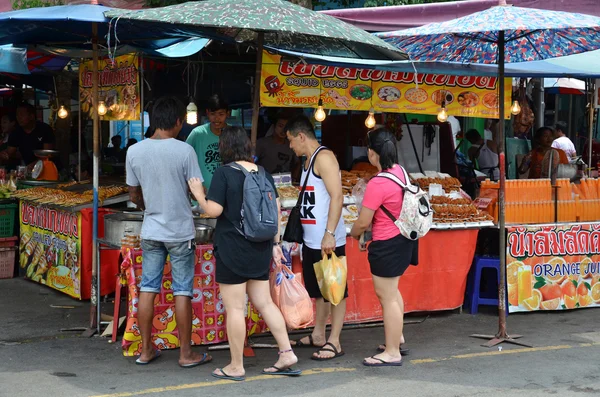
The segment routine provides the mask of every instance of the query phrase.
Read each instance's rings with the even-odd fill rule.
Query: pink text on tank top
[[[304,236],[304,244],[313,249],[321,249],[321,243],[326,230],[331,199],[329,194],[322,179],[315,175],[314,171],[309,172],[303,168],[300,182],[301,187],[308,176],[307,185],[301,202],[301,206],[300,210]],[[340,219],[334,232],[336,240],[336,248],[346,244],[346,232],[343,219],[340,215]],[[325,148],[320,147],[313,156]],[[306,164],[311,164],[309,160]]]
[[[374,241],[388,240],[399,235],[400,231],[388,216],[380,209],[383,204],[397,219],[401,211],[404,194],[402,188],[393,181],[382,177],[373,177],[368,183],[364,196],[362,206],[375,211],[372,224],[372,236]],[[402,182],[406,182],[403,173],[398,165],[394,165],[392,168],[385,171],[393,174],[399,178]]]

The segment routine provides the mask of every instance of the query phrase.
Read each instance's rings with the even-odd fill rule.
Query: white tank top
[[[330,202],[330,196],[321,177],[315,175],[314,170],[310,170],[310,164],[313,158],[322,150],[328,150],[321,145],[315,152],[311,158],[307,162],[310,173],[303,167],[300,186],[303,186],[305,179],[308,178],[306,189],[302,198],[301,207],[301,222],[303,227],[304,239],[304,244],[312,249],[321,249],[321,243],[324,236],[327,225]],[[336,240],[336,248],[346,244],[346,232],[342,215],[334,232]]]

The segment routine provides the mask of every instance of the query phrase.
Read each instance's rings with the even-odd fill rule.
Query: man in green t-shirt
[[[226,121],[230,114],[229,106],[226,101],[217,95],[214,95],[209,98],[206,114],[210,122],[200,126],[192,130],[186,141],[189,144],[194,148],[197,156],[206,189],[209,189],[214,172],[221,164],[221,160],[219,150],[219,139],[222,129],[227,126]]]

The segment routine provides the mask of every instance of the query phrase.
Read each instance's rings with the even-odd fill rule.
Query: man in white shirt
[[[577,156],[576,150],[574,145],[572,141],[566,136],[566,133],[568,128],[566,122],[558,121],[555,126],[555,138],[552,144],[552,148],[559,149],[563,150],[566,154],[570,161],[575,160]]]

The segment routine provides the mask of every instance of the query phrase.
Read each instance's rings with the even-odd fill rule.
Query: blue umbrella
[[[564,56],[600,49],[600,18],[587,15],[507,6],[505,0],[499,0],[499,6],[460,18],[440,23],[433,23],[417,28],[377,34],[381,38],[407,52],[413,61],[446,61],[472,63],[498,64],[500,106],[499,111],[499,149],[500,187],[499,191],[500,265],[499,302],[499,333],[492,337],[481,335],[475,336],[493,339],[484,346],[490,347],[506,341],[512,343],[523,344],[508,336],[506,329],[506,250],[504,193],[505,189],[504,120],[504,87],[505,63],[531,61]]]

